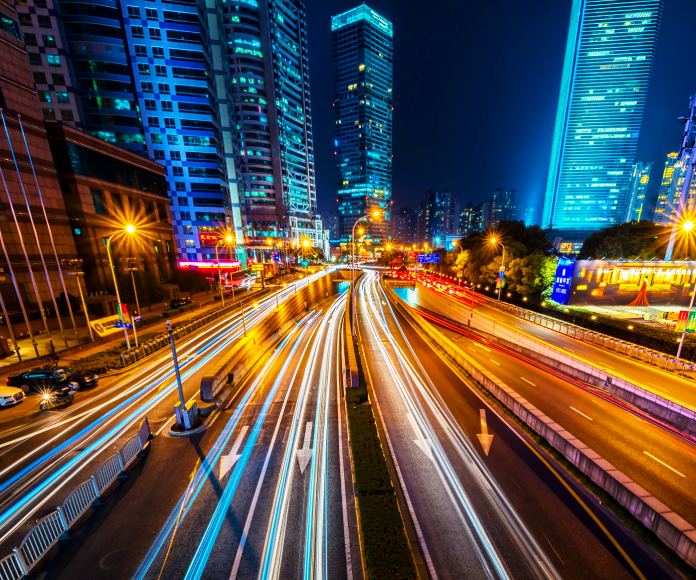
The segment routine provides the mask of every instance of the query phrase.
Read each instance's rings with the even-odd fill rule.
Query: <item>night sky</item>
[[[572,0],[495,0],[473,1],[451,0],[375,0],[367,4],[394,22],[395,59],[394,164],[393,195],[396,205],[416,206],[426,189],[446,188],[455,192],[460,202],[479,202],[495,187],[517,188],[522,203],[533,206],[540,217]],[[683,129],[676,119],[687,114],[689,94],[696,93],[696,70],[689,60],[696,28],[696,0],[666,0],[637,160],[654,161],[651,194],[655,196],[666,152],[678,149]],[[336,180],[332,149],[333,130],[330,16],[358,5],[354,0],[306,0],[309,24],[313,118],[319,207],[324,214],[335,210]]]

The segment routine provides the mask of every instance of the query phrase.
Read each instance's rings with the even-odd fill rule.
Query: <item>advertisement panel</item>
[[[109,335],[118,332],[122,329],[119,315],[115,315],[92,320],[90,322],[92,329],[101,337]]]
[[[685,331],[689,315],[689,311],[685,310],[681,310],[679,313],[676,324],[675,329],[676,332],[681,333]]]
[[[688,312],[688,317],[686,325],[686,332],[688,333],[692,333],[696,331],[696,310],[695,310]]]
[[[566,305],[568,304],[575,266],[575,261],[568,258],[560,257],[558,260],[551,299],[559,304]]]

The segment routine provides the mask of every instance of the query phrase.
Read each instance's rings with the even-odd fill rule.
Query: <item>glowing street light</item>
[[[371,218],[376,220],[380,218],[382,214],[380,210],[375,208],[368,214],[366,214],[358,218],[353,225],[351,236],[351,315],[352,313],[351,320],[353,336],[356,336],[355,319],[355,257],[355,236],[356,228],[360,222],[369,220]]]
[[[501,263],[499,271],[498,296],[498,300],[502,299],[501,298],[501,294],[504,277],[505,265],[504,266],[506,249],[500,238],[496,233],[493,233],[488,236],[487,244],[495,248],[499,246],[502,248],[502,254]]]
[[[693,220],[687,219],[686,221],[682,222],[681,227],[682,231],[689,234],[694,230],[695,224]],[[686,333],[686,324],[679,340],[679,344],[677,352],[675,359],[676,364],[680,359],[684,341]],[[693,308],[696,297],[696,284],[692,292],[690,303],[688,311],[690,316],[690,314]]]
[[[118,230],[107,237],[106,242],[107,257],[112,275],[118,308],[118,313],[120,321],[123,327],[127,348],[130,349],[130,342],[127,331],[125,320],[123,313],[122,304],[120,296],[115,269],[111,252],[111,242],[114,237],[123,233],[130,235],[136,234],[136,228],[133,224],[129,223],[124,226],[122,230]],[[133,323],[134,336],[137,344],[137,336],[135,328],[135,323]]]
[[[222,245],[227,245],[228,249],[233,243],[235,239],[233,235],[229,233],[227,233],[218,240],[215,246],[215,250],[216,262],[218,269],[218,280],[221,300],[221,304],[224,308],[224,293],[221,275],[221,268],[219,259],[218,248]],[[234,302],[234,283],[232,286],[232,298]]]

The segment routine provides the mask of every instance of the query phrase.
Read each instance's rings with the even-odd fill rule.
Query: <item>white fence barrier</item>
[[[75,488],[65,499],[62,505],[36,522],[23,539],[18,548],[14,548],[10,554],[0,560],[0,580],[17,580],[28,574],[58,542],[61,536],[70,529],[103,493],[134,460],[145,447],[150,436],[149,422],[144,418],[138,433],[127,441],[120,451],[110,457],[102,464],[94,475]]]

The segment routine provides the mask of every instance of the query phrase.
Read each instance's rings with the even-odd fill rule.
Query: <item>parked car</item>
[[[94,374],[85,374],[62,368],[55,369],[34,369],[16,375],[8,376],[6,382],[7,386],[19,387],[25,392],[41,393],[49,389],[57,389],[66,386],[73,390],[80,390],[94,387],[98,383],[99,377]]]
[[[14,405],[19,403],[23,401],[25,397],[24,391],[19,388],[7,386],[0,386],[0,407],[5,407]]]
[[[192,305],[193,301],[190,297],[182,297],[170,300],[169,309],[178,309],[186,307]]]
[[[68,386],[63,386],[61,387],[49,389],[42,392],[39,407],[42,411],[64,407],[72,404],[74,399],[73,390]]]

